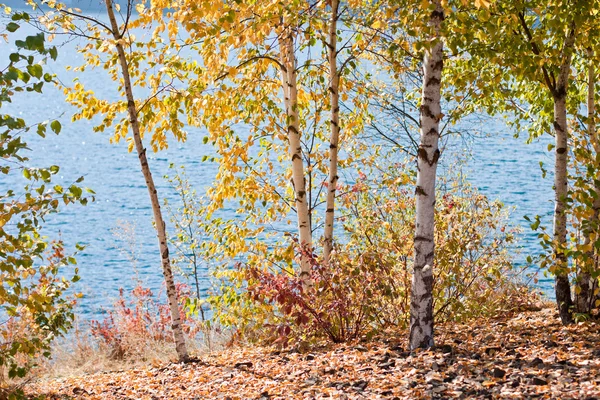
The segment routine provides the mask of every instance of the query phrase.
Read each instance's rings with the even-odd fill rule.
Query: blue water
[[[51,134],[43,140],[32,133],[27,140],[31,149],[32,166],[61,165],[61,171],[55,183],[67,184],[84,175],[84,184],[96,191],[96,201],[85,207],[75,206],[63,207],[62,213],[49,217],[45,229],[50,234],[60,233],[60,237],[69,245],[80,242],[88,247],[77,257],[82,278],[77,289],[85,294],[78,308],[78,313],[85,318],[97,318],[105,307],[109,307],[117,296],[120,288],[132,289],[136,276],[157,292],[161,290],[162,278],[149,199],[136,155],[128,152],[126,143],[109,144],[109,133],[96,134],[92,132],[92,123],[88,121],[69,122],[73,108],[64,103],[58,89],[48,86],[43,94],[16,96],[13,103],[3,107],[2,112],[19,114],[30,123],[46,119],[62,120],[63,130],[59,137]],[[501,122],[484,125],[481,134],[495,133],[489,137],[469,140],[454,139],[445,163],[453,159],[450,154],[471,153],[472,157],[467,168],[471,182],[485,194],[515,208],[510,223],[526,227],[521,238],[522,253],[517,256],[517,263],[523,264],[526,256],[539,252],[534,236],[522,215],[550,215],[552,211],[552,183],[549,178],[542,181],[539,160],[551,165],[551,156],[545,149],[550,137],[525,146],[523,138],[516,140]],[[168,167],[170,163],[185,166],[191,183],[201,194],[216,173],[216,164],[200,161],[203,155],[212,153],[211,147],[202,143],[204,134],[201,130],[190,128],[187,143],[178,143],[172,139],[168,150],[155,154],[149,153],[150,165],[157,183],[160,196],[175,200],[173,191],[162,176],[171,172]],[[59,62],[47,65],[47,69],[55,73],[62,81],[69,82],[76,76],[64,70],[65,65],[79,65],[81,59],[71,43],[59,48]],[[133,268],[127,254],[120,250],[128,245],[116,239],[113,231],[122,220],[135,224],[137,268]],[[106,73],[102,69],[86,71],[80,78],[100,97],[114,98],[117,94],[113,83],[107,84]],[[13,49],[3,43],[0,47],[0,59],[4,60]],[[549,293],[552,281],[543,278],[537,285]],[[1,189],[11,183],[0,182]],[[203,288],[208,288],[208,281],[203,281]]]

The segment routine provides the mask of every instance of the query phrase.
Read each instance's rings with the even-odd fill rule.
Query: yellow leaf
[[[377,20],[370,26],[374,29],[380,29],[385,27],[385,25],[383,21],[381,20]]]

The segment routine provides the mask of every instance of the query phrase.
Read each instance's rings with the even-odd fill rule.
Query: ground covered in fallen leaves
[[[500,319],[479,321],[464,325],[447,325],[439,327],[436,332],[437,349],[409,354],[404,333],[371,342],[334,345],[302,352],[251,347],[233,348],[216,354],[204,356],[195,363],[169,365],[67,378],[38,381],[28,387],[27,394],[53,399],[315,399],[327,398],[344,399],[380,399],[459,398],[476,399],[499,398],[534,398],[583,399],[600,398],[600,324],[592,322],[566,327],[561,326],[556,312],[551,308]]]

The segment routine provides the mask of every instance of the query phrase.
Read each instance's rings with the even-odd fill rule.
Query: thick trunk
[[[165,223],[162,216],[159,199],[152,175],[147,161],[146,152],[142,142],[139,123],[129,72],[129,68],[120,35],[111,0],[106,0],[106,5],[117,50],[124,82],[124,87],[128,104],[128,112],[132,129],[135,146],[146,183],[151,202],[158,239],[161,258],[161,263],[165,280],[167,295],[172,321],[172,328],[178,356],[180,362],[188,360],[188,355],[179,312],[178,299],[170,262]]]
[[[433,46],[426,51],[423,63],[424,74],[420,114],[421,129],[420,136],[420,143],[417,156],[416,213],[416,224],[414,242],[414,267],[411,292],[410,330],[409,345],[411,350],[418,348],[428,348],[434,346],[433,293],[434,239],[435,191],[436,171],[440,153],[438,148],[439,132],[439,122],[442,117],[441,106],[441,82],[443,66],[443,44],[439,33],[444,16],[440,1],[436,1],[436,10],[432,13],[430,22],[436,33]]]
[[[292,180],[297,216],[297,222],[300,245],[304,251],[300,258],[300,275],[305,287],[311,287],[311,263],[308,254],[312,254],[312,235],[304,172],[304,165],[300,137],[300,128],[298,108],[298,96],[296,62],[294,47],[294,39],[292,30],[288,26],[283,33],[279,41],[280,47],[280,61],[282,65],[281,75],[284,100],[286,111],[288,138],[290,160],[292,165]]]
[[[553,267],[555,274],[555,294],[561,320],[564,325],[572,323],[572,308],[573,304],[570,287],[568,259],[565,254],[567,242],[567,222],[566,203],[568,192],[568,132],[566,103],[573,48],[575,39],[575,29],[573,23],[565,40],[562,55],[562,63],[556,85],[553,91],[554,105],[554,126],[556,150],[555,155],[555,204],[553,233],[555,244],[554,251],[555,263]]]
[[[330,95],[331,109],[329,159],[329,166],[328,187],[326,203],[326,212],[324,234],[324,252],[323,257],[325,265],[329,263],[330,256],[333,246],[333,238],[335,207],[336,189],[338,181],[338,149],[340,129],[339,122],[339,86],[340,76],[337,69],[337,25],[339,4],[339,0],[332,0],[331,5],[332,8],[329,29],[329,37],[327,45],[328,49],[328,58],[330,70]]]

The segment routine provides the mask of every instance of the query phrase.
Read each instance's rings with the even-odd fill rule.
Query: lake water
[[[40,139],[34,134],[29,135],[32,164],[42,166],[56,164],[62,166],[57,182],[70,183],[83,174],[86,186],[95,189],[97,201],[85,207],[73,206],[65,207],[61,213],[50,218],[46,227],[47,232],[59,232],[62,239],[69,245],[79,241],[88,247],[77,257],[82,278],[77,286],[85,295],[78,308],[78,314],[85,318],[97,318],[105,307],[110,306],[119,293],[119,288],[130,289],[134,286],[136,276],[156,291],[160,291],[162,280],[155,233],[151,221],[152,215],[147,192],[136,155],[128,152],[125,143],[115,145],[109,144],[109,133],[94,134],[90,122],[69,123],[73,109],[63,102],[61,93],[57,89],[48,86],[43,95],[16,96],[13,103],[3,108],[2,112],[19,114],[30,123],[47,119],[60,119],[64,129],[59,136],[49,134],[47,138]],[[515,208],[511,218],[511,224],[525,226],[521,239],[522,253],[516,257],[517,264],[523,264],[527,255],[539,252],[534,235],[522,216],[541,214],[548,222],[553,209],[551,176],[542,181],[538,161],[544,161],[551,170],[552,156],[545,150],[550,137],[525,146],[523,138],[517,139],[498,122],[488,127],[498,134],[470,141],[468,146],[457,139],[452,146],[454,153],[471,152],[472,158],[468,165],[470,181],[485,194]],[[190,129],[188,141],[184,143],[171,142],[169,149],[158,154],[149,153],[151,166],[161,197],[174,197],[169,185],[162,177],[169,172],[169,164],[185,165],[191,183],[200,192],[211,182],[216,170],[216,165],[200,161],[203,155],[212,152],[211,146],[202,144],[203,132],[197,129]],[[137,269],[133,269],[128,257],[119,247],[128,246],[114,237],[113,230],[123,221],[135,224],[135,234],[129,236],[135,241],[137,253]],[[80,59],[72,44],[59,49],[59,61],[47,67],[63,81],[69,82],[74,76],[63,69],[67,65],[79,65]],[[84,79],[100,97],[115,97],[116,93],[113,82],[107,84],[104,70],[86,71]],[[537,285],[551,297],[552,280],[542,278]],[[0,59],[5,60],[13,48],[3,43],[0,47]],[[0,182],[0,190],[7,184]],[[205,280],[203,288],[209,287]]]

